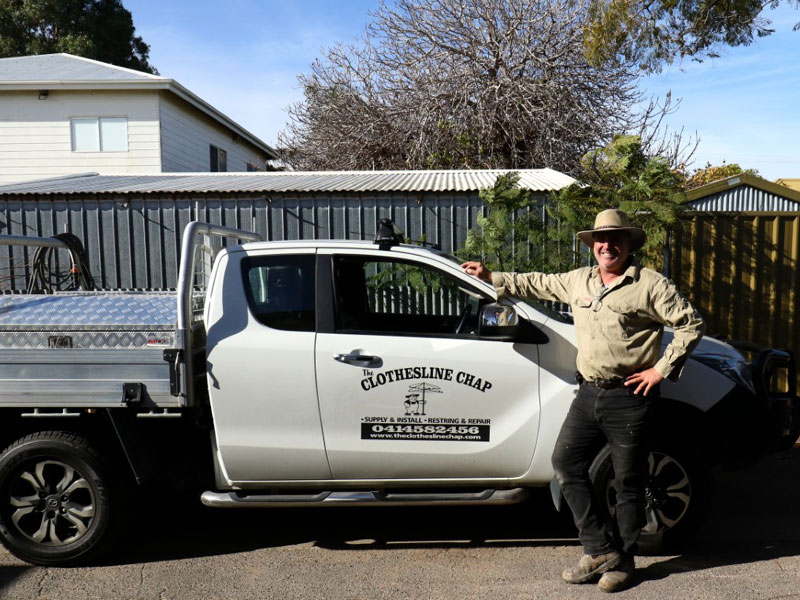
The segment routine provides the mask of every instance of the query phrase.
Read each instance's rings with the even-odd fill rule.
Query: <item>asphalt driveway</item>
[[[553,510],[545,493],[524,504],[509,507],[264,510],[214,510],[172,502],[166,509],[154,501],[136,507],[136,523],[102,564],[87,568],[55,569],[31,567],[0,550],[0,598],[129,598],[134,599],[275,598],[280,600],[318,598],[414,598],[437,599],[597,598],[606,596],[593,585],[567,586],[559,580],[561,569],[578,558],[580,551],[572,526]],[[707,525],[681,555],[639,557],[636,585],[617,596],[624,598],[670,598],[737,599],[800,598],[800,448],[765,459],[756,466],[718,473],[717,496]]]

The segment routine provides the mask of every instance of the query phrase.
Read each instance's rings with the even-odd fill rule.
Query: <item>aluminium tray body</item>
[[[0,296],[0,348],[39,348],[64,347],[97,349],[102,348],[121,348],[174,347],[177,316],[177,302],[175,292],[66,292],[53,294]]]
[[[39,407],[109,407],[124,406],[123,383],[142,383],[141,407],[173,407],[181,405],[181,398],[170,394],[170,364],[165,359],[165,350],[178,349],[180,342],[176,337],[177,301],[175,292],[63,292],[53,294],[0,296],[0,405]]]

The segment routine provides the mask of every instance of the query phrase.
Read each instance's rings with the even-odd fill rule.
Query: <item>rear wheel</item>
[[[658,444],[651,452],[648,460],[649,474],[645,490],[646,511],[646,523],[641,532],[639,540],[640,551],[655,552],[676,548],[690,539],[700,527],[706,514],[712,492],[710,473],[703,455],[690,444]],[[614,485],[614,473],[609,447],[605,447],[594,461],[590,471],[601,510],[606,518],[613,519],[616,503],[616,491]]]
[[[97,454],[86,440],[71,433],[54,431],[36,433],[20,439],[7,448],[0,458],[0,538],[9,551],[25,561],[40,565],[64,565],[86,562],[99,552],[108,535],[110,511],[108,484],[103,466]]]

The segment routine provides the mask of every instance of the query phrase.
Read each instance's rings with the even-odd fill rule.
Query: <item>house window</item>
[[[249,172],[259,172],[264,170],[265,169],[259,167],[258,165],[248,161],[246,165],[246,171]]]
[[[127,118],[121,117],[105,117],[103,118],[78,118],[70,120],[71,132],[71,145],[72,151],[83,152],[128,152]]]
[[[227,172],[227,152],[224,150],[213,145],[210,145],[210,172]]]

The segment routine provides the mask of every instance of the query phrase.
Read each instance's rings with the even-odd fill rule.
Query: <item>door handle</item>
[[[382,358],[378,356],[362,354],[355,351],[347,354],[335,354],[333,358],[338,361],[363,368],[380,368],[383,364]]]

